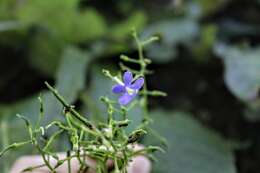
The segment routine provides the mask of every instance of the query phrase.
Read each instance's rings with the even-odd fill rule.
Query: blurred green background
[[[28,117],[33,121],[37,119],[39,107],[37,98],[41,92],[44,99],[46,117],[45,122],[61,118],[60,113],[62,108],[45,88],[44,81],[48,81],[55,86],[70,103],[75,104],[80,111],[94,121],[102,121],[104,117],[104,107],[98,100],[101,95],[113,96],[110,92],[112,83],[102,75],[101,69],[106,68],[118,70],[119,56],[124,53],[132,57],[137,57],[137,53],[130,33],[132,28],[136,28],[141,38],[146,38],[156,35],[160,37],[160,41],[146,48],[146,56],[152,59],[154,64],[149,67],[156,73],[148,78],[149,89],[160,89],[168,93],[168,98],[152,98],[149,105],[151,111],[151,115],[155,120],[152,127],[168,140],[168,146],[165,154],[156,154],[158,160],[153,165],[153,173],[260,173],[260,101],[259,97],[260,77],[260,0],[131,0],[127,1],[113,0],[0,0],[0,135],[0,142],[1,148],[13,142],[23,140],[28,138],[24,125],[15,115],[19,113]],[[14,150],[0,159],[0,172],[8,172],[8,168],[19,155],[36,153],[29,146]],[[141,110],[135,109],[132,113],[133,124],[128,128],[133,129],[141,120]],[[145,144],[157,144],[159,141],[148,135],[141,141]],[[68,145],[61,142],[52,147],[60,151]]]

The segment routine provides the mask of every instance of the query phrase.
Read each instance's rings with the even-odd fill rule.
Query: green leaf
[[[66,100],[71,103],[72,102],[77,98],[78,92],[82,90],[84,88],[85,82],[86,68],[91,59],[89,54],[74,47],[67,47],[64,52],[62,60],[60,63],[59,69],[56,76],[56,87],[59,91],[61,95],[63,95]]]
[[[40,107],[38,103],[38,100],[36,96],[32,96],[34,97],[23,99],[25,100],[19,101],[17,102],[12,104],[6,105],[0,105],[0,111],[1,117],[5,117],[11,120],[16,119],[17,119],[16,114],[22,114],[20,115],[31,117],[29,118],[33,121],[37,119],[37,116],[39,112]]]
[[[197,36],[199,31],[199,27],[195,20],[185,19],[183,19],[166,21],[161,21],[153,24],[147,27],[144,31],[141,36],[144,40],[154,35],[158,35],[160,38],[160,42],[158,42],[148,46],[146,49],[148,55],[147,56],[151,58],[153,60],[158,63],[164,63],[168,62],[174,58],[175,58],[176,54],[176,45],[180,43],[185,44],[190,44],[191,41]]]
[[[203,26],[201,30],[200,38],[194,46],[193,48],[193,52],[194,56],[198,62],[205,62],[209,60],[211,58],[212,48],[216,40],[217,34],[217,29],[218,29],[216,25],[212,24],[208,24],[208,25]]]
[[[222,0],[211,1],[205,0],[196,0],[200,5],[204,14],[203,15],[211,14],[213,13],[222,7],[226,4],[228,3],[228,1]]]
[[[257,100],[253,102],[249,102],[251,103],[247,104],[247,107],[244,114],[245,118],[249,121],[254,122],[260,120],[260,99]]]
[[[221,57],[224,63],[225,67],[225,80],[226,84],[232,93],[239,98],[244,101],[251,101],[256,99],[257,97],[260,85],[260,57],[259,59],[260,52],[260,48],[256,48],[254,49],[239,47],[223,45],[224,44],[218,44],[215,48],[215,52]]]
[[[14,11],[13,9],[16,4],[17,6],[17,1],[15,0],[1,0],[0,3],[0,19],[3,20],[8,20],[13,19],[14,15]]]
[[[20,28],[20,26],[19,22],[15,21],[1,21],[0,24],[0,32],[10,31],[11,30],[15,30]]]
[[[61,40],[54,37],[50,34],[49,33],[41,32],[42,33],[38,33],[35,37],[33,37],[30,44],[30,48],[29,61],[34,67],[38,69],[42,72],[52,77],[54,77],[60,62],[64,44]]]
[[[105,33],[106,26],[103,17],[99,15],[97,11],[93,9],[86,9],[81,12],[78,11],[79,0],[54,0],[56,1],[48,0],[28,0],[20,6],[17,15],[21,22],[28,27],[36,25],[36,26],[40,26],[46,29],[51,33],[59,38],[64,41],[71,42],[78,42],[85,41],[89,39],[93,39],[100,36]]]
[[[78,17],[77,17],[75,26],[73,26],[73,32],[72,30],[74,37],[73,35],[75,41],[83,41],[95,39],[104,35],[107,29],[107,27],[104,19],[96,10],[89,8],[87,10],[86,8],[83,12],[79,13]]]
[[[86,71],[88,64],[90,60],[90,55],[86,52],[84,52],[74,47],[67,47],[64,52],[63,57],[56,75],[56,83],[55,87],[59,92],[68,102],[72,104],[74,102],[75,102],[78,97],[80,91],[83,90],[85,83],[85,79]],[[56,118],[60,115],[62,111],[62,107],[60,103],[54,98],[52,94],[48,91],[43,96],[43,100],[45,104],[47,119],[48,120]]]
[[[233,154],[230,145],[222,138],[219,135],[203,126],[196,120],[186,113],[179,112],[169,113],[161,111],[154,111],[151,115],[154,121],[152,128],[156,130],[164,137],[168,140],[168,148],[166,148],[166,153],[157,153],[155,157],[159,160],[153,166],[153,172],[156,173],[225,173],[236,173],[235,162]],[[152,136],[147,136],[145,139],[145,143],[151,145],[151,144],[156,145],[158,143],[157,139]]]
[[[123,22],[117,24],[113,26],[112,27],[110,31],[109,36],[110,37],[117,40],[117,39],[120,40],[127,38],[131,32],[134,27],[137,31],[138,31],[142,29],[146,23],[147,22],[147,18],[145,14],[144,13],[140,11],[137,11],[135,12]]]
[[[77,7],[79,0],[54,0],[56,1],[48,0],[43,1],[41,0],[28,0],[19,6],[19,10],[17,14],[19,19],[25,24],[30,25],[35,24],[39,24],[47,26],[59,27],[65,26],[70,23],[70,18],[73,14]],[[62,12],[58,13],[56,12],[61,10],[62,8]],[[59,24],[63,25],[59,26]]]

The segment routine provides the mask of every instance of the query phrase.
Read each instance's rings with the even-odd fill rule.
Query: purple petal
[[[131,72],[130,71],[126,71],[123,76],[123,80],[125,84],[126,85],[130,85],[133,79],[133,76]]]
[[[140,78],[136,80],[130,87],[132,89],[138,90],[141,89],[144,84],[144,78]]]
[[[118,100],[120,105],[126,105],[133,100],[133,99],[136,95],[137,94],[129,95],[127,92],[123,94]]]
[[[125,92],[125,87],[121,85],[117,84],[118,85],[114,85],[112,88],[112,92],[116,94],[117,94]]]

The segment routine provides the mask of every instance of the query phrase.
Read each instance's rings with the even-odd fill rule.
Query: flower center
[[[133,95],[133,94],[137,93],[137,91],[128,87],[126,87],[126,90],[129,95]]]

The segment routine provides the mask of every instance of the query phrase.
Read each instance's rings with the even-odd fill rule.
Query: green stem
[[[45,164],[49,169],[51,172],[52,173],[57,173],[53,167],[52,169],[52,167],[47,159],[46,159],[44,151],[36,144],[35,145],[42,157]]]
[[[49,90],[50,89],[53,94],[60,102],[64,107],[65,108],[65,112],[66,111],[72,112],[70,113],[81,122],[88,128],[91,130],[95,129],[95,126],[89,121],[80,115],[73,107],[74,106],[72,106],[66,102],[64,98],[58,93],[58,91],[51,86],[46,82],[45,83]]]
[[[43,164],[32,167],[29,167],[23,170],[22,172],[31,172],[35,169],[40,168],[47,166],[45,163]],[[73,156],[70,156],[64,159],[60,160],[59,161],[55,167],[56,170],[59,166],[60,166],[66,161],[70,160],[75,157],[78,157],[75,155],[71,155]]]
[[[74,117],[86,126],[90,131],[92,130],[96,132],[96,133],[102,137],[103,135],[95,126],[94,124],[93,124],[85,118],[78,113],[70,104],[66,102],[64,98],[58,93],[58,91],[51,86],[46,82],[45,83],[49,90],[50,89],[53,94],[64,107],[65,109],[65,115],[66,113],[66,112],[70,112],[73,117]]]
[[[52,135],[43,149],[43,151],[49,150],[48,149],[49,147],[56,137],[57,137],[65,130],[61,129],[60,130],[56,132]]]
[[[94,132],[100,137],[101,137],[104,143],[104,145],[108,146],[108,142],[105,137],[103,133],[93,124],[82,116],[75,110],[73,106],[72,106],[68,103],[66,101],[58,92],[58,91],[48,84],[48,82],[45,82],[45,83],[48,88],[58,100],[63,105],[65,109],[65,115],[66,113],[66,112],[70,112],[73,117],[74,117],[86,126],[87,129],[89,129],[89,131],[93,131]]]
[[[38,129],[40,126],[40,124],[43,118],[44,114],[44,109],[42,100],[41,96],[41,94],[38,98],[40,106],[40,108],[39,117],[35,126],[35,129]]]
[[[139,63],[141,67],[140,72],[140,74],[144,79],[143,91],[144,91],[143,97],[143,101],[142,105],[144,113],[144,122],[149,122],[150,120],[150,119],[148,115],[148,97],[146,93],[147,93],[147,85],[145,73],[146,72],[146,68],[147,64],[146,64],[143,52],[143,46],[140,40],[139,40],[136,32],[134,32],[133,35],[137,45],[139,58]]]
[[[23,146],[24,145],[31,143],[31,140],[28,141],[16,143],[14,143],[4,148],[0,153],[0,158],[7,152],[12,149]]]

